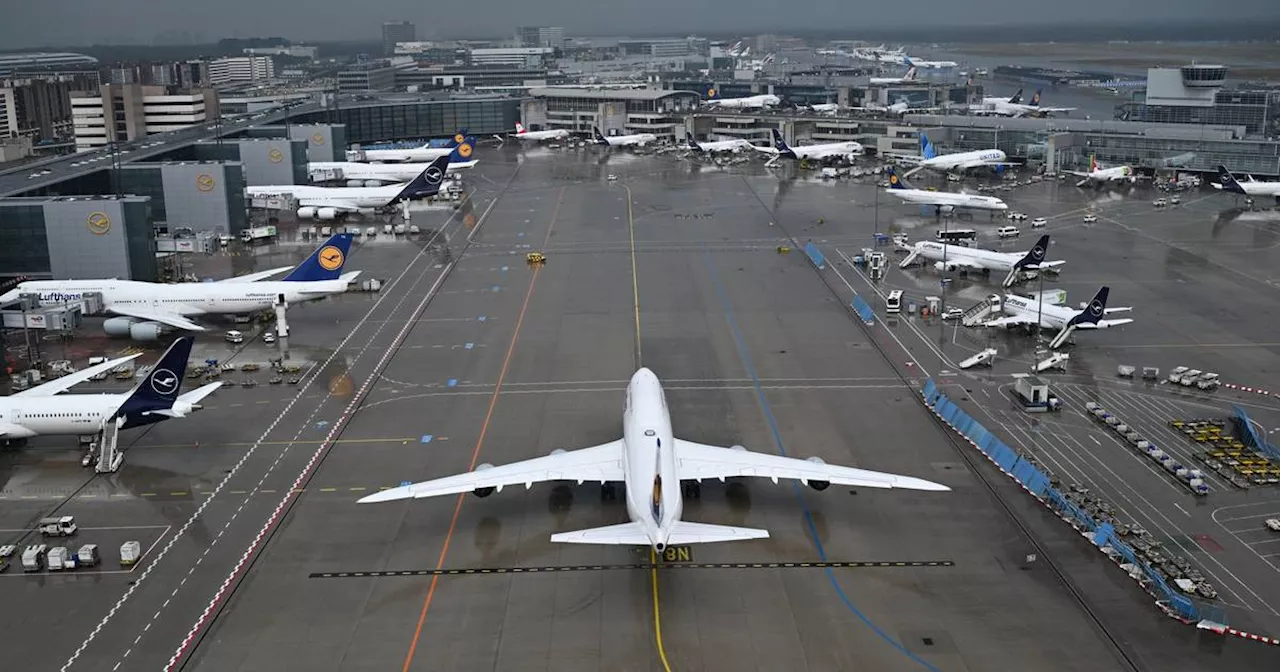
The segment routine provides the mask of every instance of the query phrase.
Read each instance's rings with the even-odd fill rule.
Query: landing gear
[[[685,499],[700,499],[701,495],[701,483],[697,481],[689,481],[682,484],[682,494]]]
[[[601,501],[614,501],[617,497],[616,485],[612,483],[605,483],[601,485]]]

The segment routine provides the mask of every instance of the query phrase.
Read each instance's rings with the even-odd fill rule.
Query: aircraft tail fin
[[[701,152],[702,148],[697,142],[695,138],[692,133],[686,131],[686,137],[687,143],[690,149],[697,152]]]
[[[1242,194],[1246,193],[1238,181],[1228,169],[1223,165],[1218,166],[1219,179],[1223,190]]]
[[[772,134],[774,142],[774,146],[781,156],[795,157],[795,154],[785,141],[777,128],[772,129]]]
[[[598,126],[593,126],[592,130],[594,139],[597,144],[608,144],[607,138],[602,133]]]
[[[517,135],[521,135],[526,133],[526,129],[521,122],[517,121],[515,125],[516,133]]]
[[[473,153],[476,139],[472,136],[466,136],[461,143],[457,144],[453,149],[448,158],[450,163],[464,163],[470,161]]]
[[[353,234],[343,232],[332,236],[286,276],[281,280],[293,282],[310,282],[337,279],[340,274],[354,237]]]
[[[1082,311],[1070,320],[1069,325],[1092,324],[1097,324],[1103,317],[1106,313],[1106,305],[1109,294],[1109,287],[1104,285]]]
[[[468,130],[466,127],[458,129],[455,135],[447,144],[446,147],[451,148],[456,147],[466,141]]]
[[[127,415],[169,409],[178,398],[180,390],[194,342],[193,338],[184,336],[175,340],[156,363],[148,374],[132,391],[118,410],[116,414]]]
[[[1038,240],[1026,254],[1015,266],[1016,268],[1029,267],[1037,267],[1045,260],[1050,241],[1050,236],[1046,234],[1041,236]]]
[[[926,159],[930,159],[934,158],[938,155],[935,147],[924,132],[920,132],[921,155]]]
[[[1034,93],[1028,104],[1031,106],[1035,107],[1040,105],[1042,91],[1038,88]]]
[[[679,521],[674,526],[670,535],[667,540],[667,545],[683,545],[761,539],[769,537],[769,531],[762,529],[726,526],[683,521]]]
[[[1019,104],[1021,100],[1023,89],[1020,88],[1007,102],[1011,104]]]
[[[887,169],[889,176],[888,178],[890,189],[905,189],[903,182],[896,172],[892,167],[887,167]]]
[[[400,192],[392,199],[392,203],[406,199],[428,197],[438,194],[449,164],[454,155],[461,155],[461,148],[467,144],[464,138],[464,143],[448,155],[436,158],[424,171],[404,186]],[[470,156],[470,149],[466,154]]]

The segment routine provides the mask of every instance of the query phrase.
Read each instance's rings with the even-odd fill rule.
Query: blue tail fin
[[[697,142],[692,133],[686,131],[686,135],[687,143],[690,149],[696,152],[702,152],[703,150],[701,146]]]
[[[461,142],[454,147],[453,151],[449,154],[449,163],[462,163],[470,161],[474,150],[475,138],[472,136],[465,136]]]
[[[453,138],[449,142],[445,147],[451,148],[455,147],[466,141],[468,132],[468,128],[464,127],[458,130]]]
[[[282,281],[305,282],[331,280],[339,278],[353,239],[354,235],[350,233],[339,233],[334,235],[287,275]]]
[[[609,144],[606,138],[597,126],[593,126],[593,135],[594,141],[598,144]]]
[[[719,98],[719,93],[717,89],[713,86],[708,88],[705,96],[705,100],[715,100]]]
[[[156,363],[151,371],[126,399],[115,415],[125,417],[127,427],[154,422],[163,418],[163,416],[150,417],[141,415],[142,413],[170,409],[178,397],[194,341],[191,337],[184,336],[175,340]]]
[[[1041,95],[1042,91],[1039,89],[1037,89],[1030,100],[1028,105],[1033,106],[1040,106]]]
[[[930,159],[934,158],[938,155],[935,147],[931,141],[928,138],[926,133],[920,132],[921,154],[925,159]]]
[[[1228,169],[1223,165],[1218,166],[1219,179],[1223,190],[1241,194],[1247,193]]]
[[[906,188],[902,182],[901,178],[897,174],[892,167],[887,167],[888,175],[888,180],[891,189],[904,189]]]
[[[1021,100],[1023,89],[1020,88],[1007,102],[1011,104],[1019,104]]]
[[[437,158],[415,178],[404,186],[390,202],[391,203],[407,199],[432,197],[438,193],[450,162],[450,156],[443,156]]]
[[[1045,261],[1050,241],[1050,235],[1043,235],[1024,257],[1015,264],[1015,268],[1022,268],[1028,266],[1037,266]]]
[[[1106,303],[1109,295],[1109,287],[1103,286],[1083,310],[1082,310],[1068,322],[1069,325],[1088,324],[1095,324],[1099,322],[1105,314]]]

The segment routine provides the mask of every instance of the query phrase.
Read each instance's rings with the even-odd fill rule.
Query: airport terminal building
[[[683,136],[686,117],[698,109],[700,97],[696,91],[676,91],[645,89],[534,88],[530,90],[531,99],[522,101],[521,117],[524,124],[534,130],[562,129],[574,133],[590,134],[594,125],[607,135],[622,135],[640,133],[651,133],[659,137],[673,139]]]

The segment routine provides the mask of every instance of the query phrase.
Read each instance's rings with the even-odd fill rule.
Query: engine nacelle
[[[935,269],[940,272],[947,271],[953,271],[957,270],[958,266],[954,264],[940,261],[934,263]]]
[[[316,216],[321,220],[335,220],[339,212],[334,208],[319,208],[316,213]]]
[[[553,449],[549,454],[553,456],[565,453],[567,452],[565,449],[561,448],[556,448],[558,449]]]
[[[365,182],[361,180],[346,180],[346,186],[350,188],[356,188],[365,186]]]
[[[363,186],[368,187],[377,187],[384,186],[384,182],[380,180],[366,180],[363,182]]]
[[[748,450],[743,446],[739,445],[735,445],[730,448],[733,450],[746,452]]]
[[[130,327],[138,321],[134,319],[126,317],[115,317],[104,320],[103,324],[103,328],[106,333],[111,336],[130,336]]]
[[[158,323],[152,322],[142,322],[131,325],[129,331],[130,338],[137,341],[155,341],[160,339],[167,331],[166,327]]]
[[[473,490],[474,495],[480,498],[484,498],[492,495],[496,491],[496,487],[485,487]],[[487,469],[493,468],[494,465],[487,463],[479,464],[474,471],[478,472]]]
[[[318,209],[310,206],[298,208],[297,215],[300,219],[310,219],[315,218]]]
[[[818,491],[822,491],[826,489],[830,486],[830,481],[809,480],[808,484],[811,488]],[[821,465],[825,465],[825,462],[821,457],[813,456],[806,459],[810,462]]]

